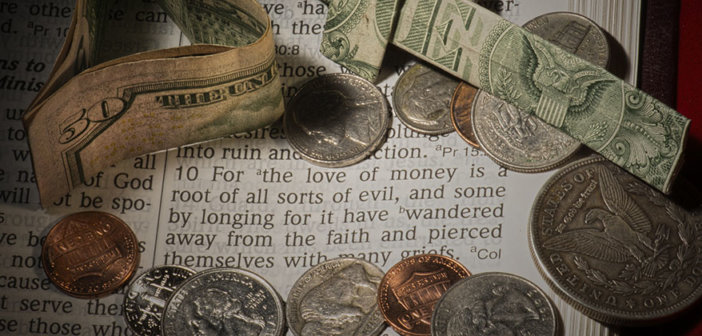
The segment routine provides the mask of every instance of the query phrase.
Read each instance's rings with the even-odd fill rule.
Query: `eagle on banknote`
[[[605,92],[614,81],[605,76],[606,71],[588,63],[559,48],[549,46],[538,38],[523,35],[521,41],[523,45],[523,56],[520,60],[520,68],[522,83],[525,93],[534,101],[533,108],[535,114],[553,126],[560,128],[563,124],[567,113],[569,118],[582,118],[594,112]]]

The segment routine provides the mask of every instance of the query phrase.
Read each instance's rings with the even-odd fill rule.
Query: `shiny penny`
[[[145,336],[156,336],[161,335],[161,318],[166,301],[179,285],[191,276],[195,274],[195,271],[185,267],[173,265],[164,265],[152,268],[142,273],[131,282],[127,291],[124,296],[123,308],[124,317],[128,326],[135,334]]]
[[[365,336],[379,335],[385,328],[384,320],[378,309],[377,300],[377,288],[384,274],[382,270],[375,265],[361,259],[349,258],[336,258],[319,264],[306,271],[293,285],[288,296],[286,307],[286,314],[289,327],[293,334],[301,336],[334,335]]]
[[[82,212],[69,215],[63,218],[49,231],[42,249],[42,259],[44,270],[48,277],[59,289],[72,296],[83,298],[94,298],[103,296],[113,292],[127,282],[137,268],[139,260],[138,241],[134,233],[125,222],[113,215],[102,212]]]
[[[430,335],[431,317],[435,304],[450,287],[459,280],[470,276],[469,271],[462,265],[449,257],[425,254],[411,257],[403,260],[391,267],[381,281],[378,292],[378,302],[380,310],[386,321],[400,334],[413,336]]]
[[[473,130],[471,120],[471,110],[474,98],[479,89],[465,82],[461,82],[456,88],[452,97],[450,107],[450,113],[451,121],[457,133],[468,143],[474,147],[481,148]]]

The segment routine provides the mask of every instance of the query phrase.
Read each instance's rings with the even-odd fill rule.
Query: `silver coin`
[[[698,214],[684,209],[656,190],[609,162],[597,156],[570,163],[551,178],[543,187],[534,203],[528,230],[530,249],[541,273],[550,285],[562,298],[587,315],[605,323],[625,325],[639,325],[661,321],[680,312],[697,300],[702,294],[702,220]],[[692,199],[693,193],[687,193],[687,200]],[[697,209],[700,202],[694,202]]]
[[[483,91],[480,91],[474,101],[471,116],[474,132],[483,149],[493,160],[509,169],[522,172],[540,172],[552,169],[563,164],[579,150],[581,143],[543,121]],[[609,57],[609,48],[605,34],[596,24],[582,15],[571,13],[558,12],[542,15],[524,24],[525,29],[597,65],[606,67]]]
[[[377,288],[384,274],[382,270],[376,266],[363,260],[351,258],[340,258],[326,261],[308,270],[295,282],[288,296],[286,311],[287,320],[291,331],[299,336],[334,335],[356,336],[379,335],[385,327],[384,321],[377,304]]]
[[[283,336],[285,327],[282,301],[277,293],[269,283],[259,276],[251,272],[239,269],[227,268],[214,268],[197,273],[181,284],[166,303],[162,321],[162,336],[192,335]]]
[[[180,284],[196,272],[186,267],[165,265],[152,268],[142,273],[131,282],[127,291],[124,296],[123,309],[124,317],[129,328],[137,335],[161,335],[160,324],[161,326],[162,315],[166,302],[171,295]]]
[[[386,98],[378,88],[363,78],[348,74],[327,74],[313,79],[305,84],[289,102],[284,115],[284,128],[291,147],[307,160],[315,164],[326,167],[343,167],[359,162],[368,156],[383,143],[390,123],[390,114]]]
[[[421,64],[417,63],[404,72],[398,80],[392,94],[395,111],[399,120],[409,128],[418,132],[426,134],[442,134],[451,132],[455,130],[451,121],[450,112],[451,99],[456,88],[460,82],[455,78]]]
[[[542,290],[527,280],[515,275],[496,272],[474,274],[461,280],[451,287],[436,304],[431,321],[431,335],[436,336],[507,335],[556,335],[558,327],[558,321],[555,308]]]
[[[512,105],[484,91],[479,90],[473,102],[471,113],[471,118],[473,130],[480,146],[490,158],[499,164],[511,170],[522,172],[541,172],[557,167],[574,154],[580,147],[580,143],[571,137],[549,125],[534,115],[523,112]]]
[[[594,22],[586,17],[579,14],[568,12],[555,12],[542,15],[531,20],[523,25],[524,29],[541,37],[553,43],[563,49],[581,58],[601,67],[606,68],[608,64],[610,56],[610,50],[606,35],[602,29]]]

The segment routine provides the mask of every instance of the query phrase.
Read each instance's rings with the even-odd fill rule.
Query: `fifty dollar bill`
[[[109,165],[130,157],[262,127],[275,121],[283,113],[283,103],[275,60],[274,43],[269,19],[263,8],[254,0],[210,0],[194,1],[162,0],[160,4],[192,42],[205,44],[139,53],[95,65],[97,47],[107,38],[102,35],[101,22],[106,19],[108,1],[78,0],[70,32],[47,83],[29,108],[24,117],[42,206],[46,206]]]

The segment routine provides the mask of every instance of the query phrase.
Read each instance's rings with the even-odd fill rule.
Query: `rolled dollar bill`
[[[608,159],[663,192],[668,193],[679,168],[690,121],[654,98],[624,82],[605,70],[565,51],[551,43],[503,19],[499,16],[467,0],[406,0],[401,9],[390,43],[399,47],[473,85],[487,91],[527,112],[532,113],[601,154]],[[367,38],[360,38],[347,44],[356,45],[359,50],[379,48],[378,43]]]
[[[255,0],[163,0],[159,3],[195,45],[135,54],[95,65],[95,47],[105,40],[100,25],[105,16],[107,2],[94,0],[78,0],[69,36],[64,44],[47,84],[30,106],[24,118],[42,205],[46,206],[107,166],[130,157],[262,127],[278,119],[284,110],[275,60],[274,44],[270,21],[263,8]]]

